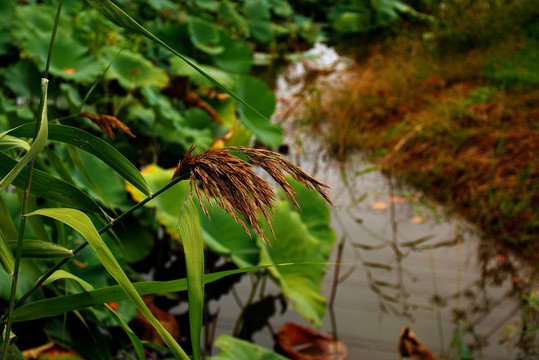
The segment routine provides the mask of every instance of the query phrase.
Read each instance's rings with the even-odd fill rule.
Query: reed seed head
[[[329,188],[329,186],[312,177],[278,153],[266,150],[241,147],[229,147],[218,149],[211,149],[196,155],[191,155],[196,147],[191,147],[174,172],[172,179],[190,172],[191,194],[194,189],[199,202],[204,213],[209,216],[208,211],[202,200],[201,189],[208,200],[212,197],[216,199],[217,204],[232,216],[236,222],[240,224],[247,233],[250,233],[244,222],[235,213],[241,214],[260,236],[264,242],[270,243],[258,224],[259,211],[267,221],[272,231],[270,218],[274,208],[274,203],[276,199],[274,191],[270,184],[255,173],[252,164],[257,165],[267,172],[283,189],[286,194],[299,209],[299,206],[293,195],[292,187],[286,180],[286,173],[290,174],[295,180],[320,193],[331,205],[335,207],[324,188]],[[241,159],[233,154],[242,154],[250,160],[251,164]]]
[[[100,127],[101,129],[109,138],[114,139],[115,135],[114,130],[119,130],[134,138],[135,136],[130,130],[128,126],[123,123],[117,118],[113,116],[102,114],[101,115],[93,113],[86,111],[84,111],[80,113],[79,112],[78,116],[85,117],[89,119]]]

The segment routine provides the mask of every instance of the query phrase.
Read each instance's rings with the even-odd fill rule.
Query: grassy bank
[[[539,71],[539,43],[524,20],[514,14],[513,24],[509,20],[505,22],[494,21],[472,30],[465,18],[453,25],[448,19],[444,28],[398,36],[367,49],[368,56],[339,83],[319,85],[308,97],[303,120],[324,136],[335,155],[343,160],[351,149],[365,149],[383,168],[421,189],[479,227],[486,236],[535,258],[539,247],[539,213],[536,208],[539,198]],[[493,36],[513,25],[516,30],[501,37]],[[498,8],[487,16],[503,17],[503,9]],[[525,7],[513,5],[508,11],[524,11]]]

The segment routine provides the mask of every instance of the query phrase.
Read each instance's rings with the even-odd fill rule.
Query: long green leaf
[[[12,219],[11,214],[4,200],[0,193],[0,229],[4,234],[7,239],[18,239],[18,232],[14,224]],[[0,163],[2,162],[0,159]]]
[[[138,23],[121,9],[109,0],[86,0],[89,4],[103,14],[109,20],[119,26],[144,36],[164,47],[196,70],[198,72],[212,83],[236,100],[250,108],[261,117],[270,123],[268,119],[232,91],[227,88],[220,83],[187,58],[179,53],[154,35],[149,31]]]
[[[27,219],[27,223],[29,223],[37,239],[50,242],[52,241],[47,230],[46,230],[43,218],[36,217],[32,217]],[[37,200],[35,196],[30,194],[27,199],[27,208],[26,212],[32,212],[38,208]],[[24,200],[24,190],[18,188],[16,192],[20,202],[22,204]],[[16,239],[15,237],[11,239]]]
[[[30,145],[25,141],[16,137],[10,135],[6,135],[0,138],[0,151],[1,151],[14,148],[22,148],[26,150],[27,152],[30,148]]]
[[[63,270],[56,270],[45,282],[44,280],[43,285],[47,285],[53,282],[58,280],[65,279],[72,280],[79,284],[85,291],[89,291],[94,290],[94,287],[90,284],[84,280],[79,277],[68,272]]]
[[[55,124],[49,124],[49,140],[57,141],[74,146],[95,156],[108,165],[127,181],[146,195],[150,195],[150,191],[144,178],[133,164],[112,146],[103,140],[84,131],[73,127]],[[20,137],[29,137],[32,133],[32,124],[24,124],[10,131],[9,135]]]
[[[37,134],[33,143],[29,150],[21,159],[5,176],[0,182],[0,193],[3,193],[10,184],[14,181],[17,176],[29,162],[39,154],[45,145],[47,140],[48,134],[47,103],[48,80],[42,77],[41,82],[41,93],[42,91],[40,106],[40,113],[37,119]]]
[[[122,327],[132,342],[136,352],[139,359],[144,359],[144,354],[141,341],[134,333],[123,319],[107,304],[105,304],[106,309],[110,312],[113,318],[120,327]],[[95,290],[93,286],[81,278],[63,270],[56,270],[42,285],[47,285],[56,280],[65,279],[72,280],[76,282],[86,291],[90,291]]]
[[[25,321],[32,320],[60,315],[75,310],[110,302],[116,302],[128,298],[119,285],[114,285],[82,293],[58,296],[53,298],[40,300],[25,304],[15,310],[13,314],[13,321]],[[154,281],[133,283],[133,285],[140,295],[144,295],[165,293],[183,291],[187,291],[187,279],[183,278],[169,281]],[[250,272],[256,272],[269,266],[254,266],[252,267],[242,268],[233,270],[223,271],[204,275],[204,284],[210,283],[231,275]],[[282,264],[276,266],[285,266],[291,264]]]
[[[51,200],[83,210],[99,213],[102,211],[95,201],[82,191],[69,183],[37,169],[33,169],[32,182],[30,189],[31,194]],[[0,153],[0,176],[8,172],[17,162],[4,154]],[[21,189],[25,189],[27,180],[27,171],[22,171],[13,181],[13,185]]]
[[[103,204],[109,209],[113,210],[114,208],[110,203],[105,195],[101,189],[97,185],[93,180],[80,154],[76,149],[71,146],[67,146],[67,150],[72,162],[75,167],[85,180],[88,184],[90,189],[100,198]],[[115,212],[115,216],[117,215]]]
[[[8,274],[13,274],[14,271],[15,259],[9,245],[4,236],[1,227],[0,230],[0,263]]]
[[[66,248],[51,242],[44,241],[38,240],[32,240],[24,239],[22,246],[22,252],[21,256],[25,258],[64,258],[73,257],[74,255],[72,250]],[[9,248],[14,252],[17,246],[17,241],[8,241]]]
[[[202,233],[200,225],[198,210],[189,193],[186,191],[179,217],[178,230],[185,254],[187,275],[188,293],[190,332],[194,359],[197,360],[201,359],[200,344],[200,337],[202,326],[204,298],[204,283],[203,279],[204,273],[204,255]]]
[[[189,358],[176,341],[164,327],[155,317],[148,308],[123,270],[110,250],[106,245],[96,229],[87,215],[77,210],[71,209],[40,209],[26,216],[42,215],[53,218],[73,228],[82,235],[94,250],[99,260],[106,269],[115,279],[129,299],[135,304],[141,313],[157,331],[169,348],[177,358],[188,360]]]
[[[113,318],[119,326],[123,328],[132,343],[136,353],[139,360],[143,360],[146,358],[144,352],[141,340],[138,337],[131,329],[127,323],[108,305],[106,305],[107,310],[110,312]]]

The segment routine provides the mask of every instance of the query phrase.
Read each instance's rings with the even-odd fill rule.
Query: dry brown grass
[[[341,161],[345,160],[348,152],[355,149],[367,150],[373,157],[379,159],[383,169],[401,177],[434,197],[480,227],[486,235],[511,246],[522,245],[538,248],[535,241],[539,232],[539,216],[534,206],[539,200],[539,161],[538,90],[526,87],[498,87],[481,76],[487,54],[476,51],[448,55],[440,58],[415,49],[414,44],[405,42],[394,49],[375,49],[369,58],[355,68],[353,73],[342,81],[319,88],[312,98],[306,100],[304,122],[308,122],[326,139],[331,151]],[[488,96],[483,90],[493,91]]]
[[[238,217],[237,212],[251,225],[265,242],[270,242],[262,231],[258,223],[259,211],[268,222],[272,230],[270,217],[274,208],[275,194],[270,184],[255,173],[251,164],[234,155],[239,154],[246,156],[253,164],[259,166],[269,174],[281,187],[294,204],[299,208],[298,204],[294,197],[292,187],[286,180],[286,173],[292,176],[295,180],[316,191],[329,203],[334,206],[328,194],[325,189],[329,186],[312,177],[293,164],[280,154],[266,150],[241,147],[230,147],[219,149],[210,149],[193,157],[192,153],[195,147],[191,147],[176,169],[173,179],[190,171],[191,193],[193,187],[204,213],[209,216],[208,210],[203,203],[199,185],[208,201],[213,197],[219,206],[229,213],[234,219],[248,233],[250,232],[244,222]]]

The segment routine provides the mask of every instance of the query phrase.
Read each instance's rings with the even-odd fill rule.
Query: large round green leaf
[[[267,237],[271,240],[272,248],[268,248],[260,241],[262,264],[299,263],[306,262],[310,264],[284,267],[270,267],[269,270],[276,280],[285,295],[293,301],[294,308],[307,319],[313,322],[314,326],[320,326],[326,309],[326,299],[320,294],[322,281],[326,271],[326,266],[320,263],[327,262],[336,239],[335,233],[330,227],[330,215],[328,206],[318,193],[304,188],[301,184],[289,179],[294,189],[296,198],[303,211],[298,210],[287,200],[282,200],[277,203],[272,223],[275,234],[274,239],[268,226],[263,220],[260,224]]]
[[[226,32],[221,32],[221,42],[224,47],[224,52],[213,57],[214,64],[220,68],[227,71],[240,74],[247,74],[251,68],[253,60],[253,51],[247,43],[243,41],[234,42]]]
[[[122,50],[114,60],[107,74],[107,78],[112,79],[117,79],[121,86],[131,90],[141,87],[145,85],[156,86],[160,88],[164,87],[168,82],[168,78],[165,71],[155,66],[148,60],[141,55],[127,50]],[[106,60],[111,61],[117,52],[117,49],[106,49],[103,54]]]
[[[205,216],[200,216],[200,223],[205,244],[213,251],[229,258],[239,267],[253,266],[257,264],[259,259],[259,250],[255,242],[231,216],[223,210],[212,200],[213,207],[205,200],[205,205],[210,214],[209,218]],[[203,213],[198,204],[199,209],[199,213]]]
[[[276,353],[264,348],[246,341],[223,334],[216,340],[215,346],[216,346],[222,350],[218,355],[207,358],[210,360],[235,360],[239,359],[262,360],[285,360],[288,359]]]
[[[269,41],[273,38],[274,34],[274,29],[270,21],[265,20],[256,19],[252,20],[248,20],[249,27],[253,38],[260,43],[265,43]]]
[[[2,31],[3,36],[0,37],[0,55],[4,55],[8,53],[9,47],[13,40],[11,38],[9,33],[10,21],[13,15],[15,8],[15,0],[4,0],[0,2],[0,31]]]
[[[267,118],[271,116],[275,107],[275,97],[273,93],[265,83],[260,79],[249,76],[243,76],[237,83],[235,89],[238,95]],[[242,103],[238,103],[238,108],[242,124],[254,134],[258,140],[270,146],[275,147],[280,146],[283,140],[283,134],[280,128],[261,117]]]
[[[170,57],[169,60],[171,72],[176,75],[189,77],[196,85],[213,87],[215,84],[186,62],[176,57]],[[227,88],[233,87],[236,82],[236,76],[216,67],[198,64],[195,60],[189,59],[193,64]]]
[[[178,218],[185,193],[188,187],[188,181],[182,181],[171,188],[163,195],[157,197],[144,206],[156,208],[157,218],[158,222],[165,227],[166,231],[172,238],[179,239],[177,228]],[[175,169],[164,169],[156,165],[152,164],[141,171],[151,191],[154,192],[166,185],[172,177]],[[138,203],[147,197],[138,190],[128,183],[127,190]]]
[[[335,30],[344,34],[361,32],[365,30],[367,25],[368,18],[365,14],[354,12],[342,12],[336,19],[332,25]]]
[[[200,18],[192,17],[188,21],[188,27],[190,38],[196,48],[206,53],[214,55],[222,53],[224,51],[224,47],[220,43],[220,34],[213,24]]]
[[[87,82],[94,81],[102,72],[105,66],[88,53],[88,49],[73,38],[72,30],[65,25],[69,23],[68,19],[62,15],[59,23],[64,26],[60,26],[54,44],[49,70],[51,74],[62,78],[79,82]],[[50,35],[55,15],[55,9],[49,6],[36,5],[16,7],[15,18],[12,34],[24,51],[37,61],[38,68],[43,72],[47,61],[50,39]]]

